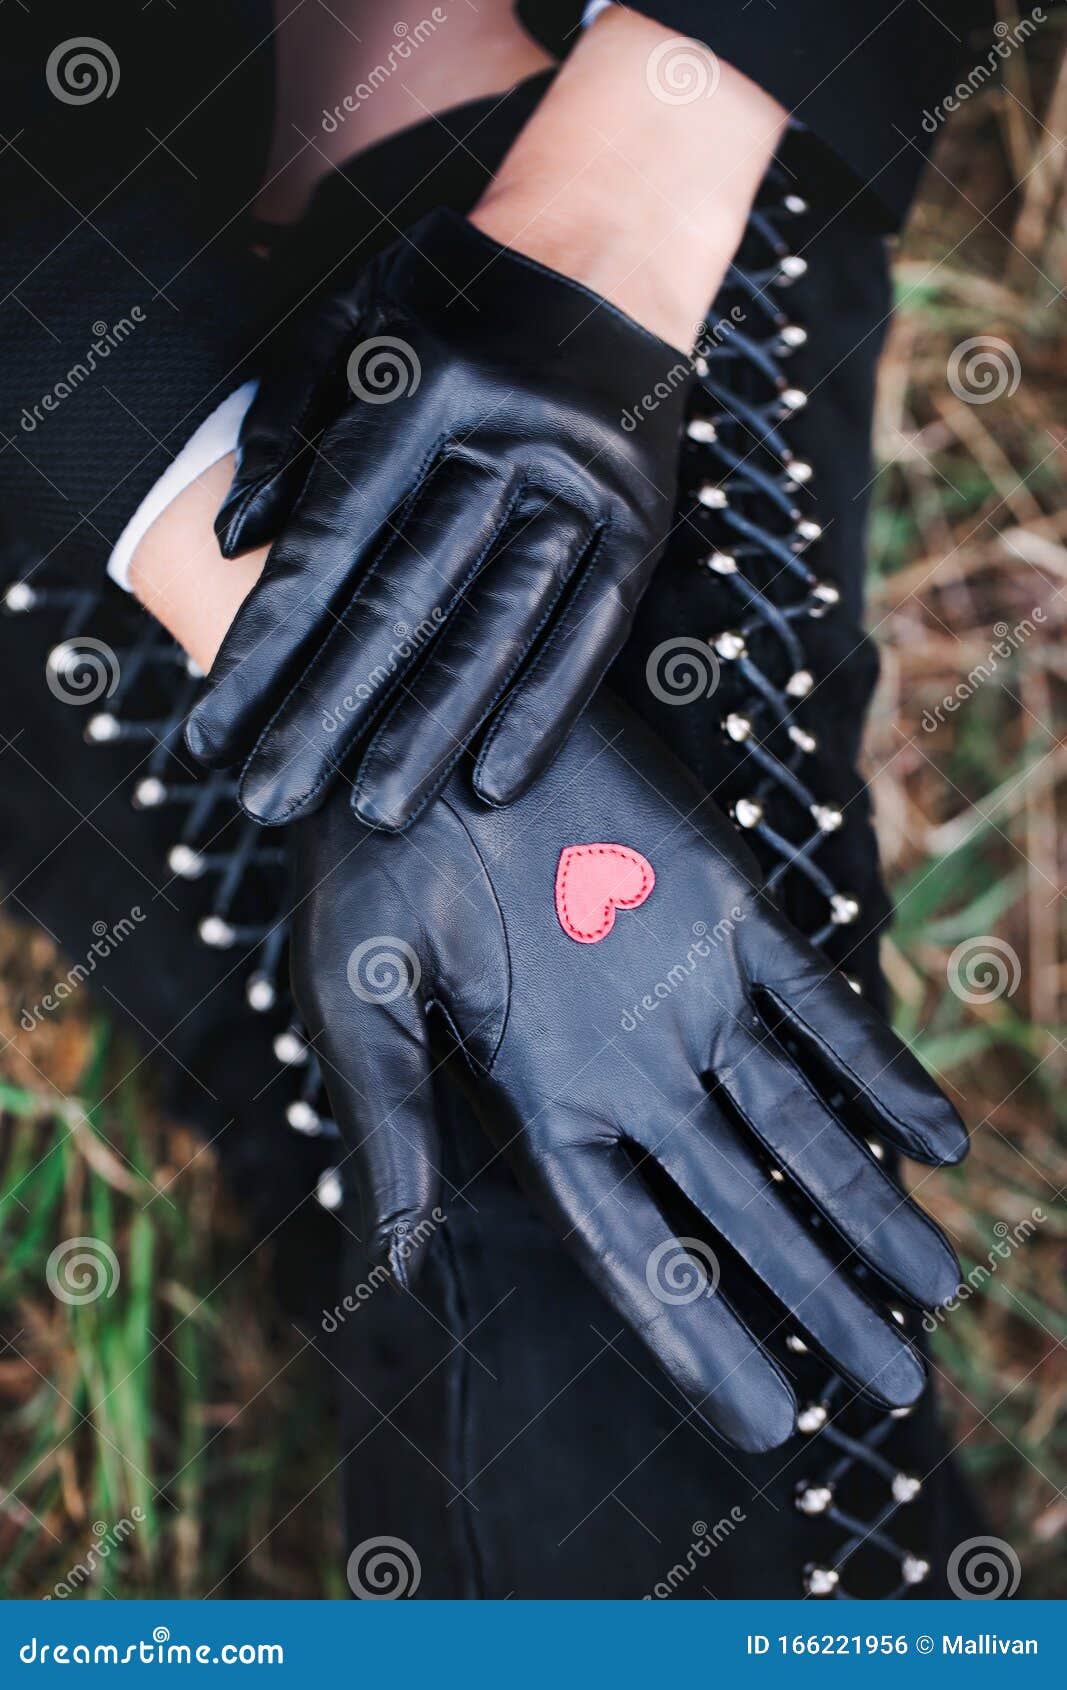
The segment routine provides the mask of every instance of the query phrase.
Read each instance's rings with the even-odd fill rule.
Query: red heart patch
[[[617,909],[633,909],[644,903],[655,885],[655,873],[646,858],[633,849],[615,843],[594,843],[566,847],[560,855],[555,884],[555,904],[560,923],[567,935],[578,942],[590,944],[601,941],[613,928]]]

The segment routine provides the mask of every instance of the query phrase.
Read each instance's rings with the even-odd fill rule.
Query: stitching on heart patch
[[[612,843],[592,843],[587,845],[566,847],[561,853],[556,875],[555,900],[558,918],[567,936],[580,943],[596,943],[603,939],[615,925],[616,909],[636,909],[647,899],[655,883],[654,871],[647,859],[631,848]],[[584,888],[578,893],[575,883],[580,876],[585,878]]]

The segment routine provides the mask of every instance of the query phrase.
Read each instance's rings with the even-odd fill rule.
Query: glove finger
[[[538,1197],[566,1245],[598,1289],[641,1338],[670,1379],[709,1424],[740,1449],[759,1453],[785,1442],[795,1427],[796,1401],[788,1381],[719,1291],[712,1286],[687,1302],[665,1300],[657,1276],[666,1255],[679,1255],[680,1245],[633,1164],[618,1144],[590,1145],[587,1141],[562,1153],[519,1158],[524,1184]]]
[[[444,785],[454,764],[508,687],[588,548],[592,530],[587,519],[557,502],[513,523],[467,600],[446,623],[424,663],[391,710],[362,759],[351,802],[357,814],[371,826],[398,829],[410,822]]]
[[[425,1014],[415,994],[420,969],[414,951],[395,935],[377,935],[354,946],[341,979],[324,979],[321,957],[309,948],[307,966],[293,969],[299,979],[314,980],[311,1004],[301,998],[332,1109],[354,1167],[364,1219],[364,1244],[372,1260],[389,1268],[395,1279],[405,1286],[413,1280],[440,1221],[440,1150],[434,1110],[431,1064]]]
[[[743,1137],[711,1099],[701,1093],[682,1123],[644,1141],[649,1151],[717,1232],[744,1260],[801,1329],[809,1341],[846,1379],[887,1408],[910,1406],[922,1394],[926,1375],[916,1352],[836,1262],[819,1239],[783,1198],[782,1192]]]
[[[916,1059],[877,1012],[855,994],[841,976],[821,964],[794,940],[784,956],[776,952],[774,985],[762,989],[803,1047],[827,1066],[849,1101],[877,1132],[911,1158],[933,1165],[958,1162],[967,1152],[967,1133],[959,1114]]]
[[[923,1308],[934,1308],[957,1292],[960,1281],[959,1266],[951,1249],[936,1225],[901,1191],[866,1148],[841,1125],[804,1078],[784,1056],[770,1031],[760,1040],[739,1025],[734,1030],[727,1054],[730,1066],[716,1069],[714,1078],[772,1159],[799,1187],[864,1260],[906,1299]]]
[[[352,395],[345,376],[345,354],[358,332],[360,301],[350,293],[317,301],[312,309],[299,312],[269,351],[269,367],[242,425],[233,483],[215,519],[215,530],[223,555],[230,558],[271,541],[280,534],[306,480],[311,461],[312,443]]]
[[[355,740],[385,705],[421,653],[420,638],[434,640],[484,567],[507,520],[514,494],[502,478],[465,457],[453,455],[443,459],[341,611],[311,663],[282,702],[253,751],[242,777],[240,796],[247,813],[267,824],[283,823],[314,808]]]
[[[609,577],[605,563],[610,534],[607,530],[590,553],[559,615],[492,725],[481,750],[474,773],[474,788],[487,803],[504,806],[521,797],[553,762],[626,639],[633,617],[635,596]]]
[[[211,767],[226,767],[247,757],[264,725],[321,642],[323,623],[337,617],[351,597],[352,580],[411,490],[397,485],[398,424],[368,409],[351,411],[326,435],[296,514],[269,555],[263,573],[237,613],[186,725],[186,741],[192,754]],[[353,486],[338,467],[357,462],[360,467],[359,486]],[[406,439],[399,462],[411,461],[412,443]]]

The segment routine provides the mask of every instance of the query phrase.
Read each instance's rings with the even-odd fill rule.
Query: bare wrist
[[[685,41],[626,8],[602,13],[579,43],[471,216],[485,233],[594,289],[675,346],[687,351],[743,234],[749,207],[786,124],[786,113],[776,101],[700,43]]]

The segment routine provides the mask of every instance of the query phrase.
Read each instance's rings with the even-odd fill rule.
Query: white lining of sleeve
[[[149,490],[119,536],[108,562],[108,574],[124,590],[129,591],[129,569],[135,551],[146,532],[167,507],[197,478],[236,447],[242,422],[256,392],[257,384],[250,380],[236,390],[203,420],[164,472]]]

